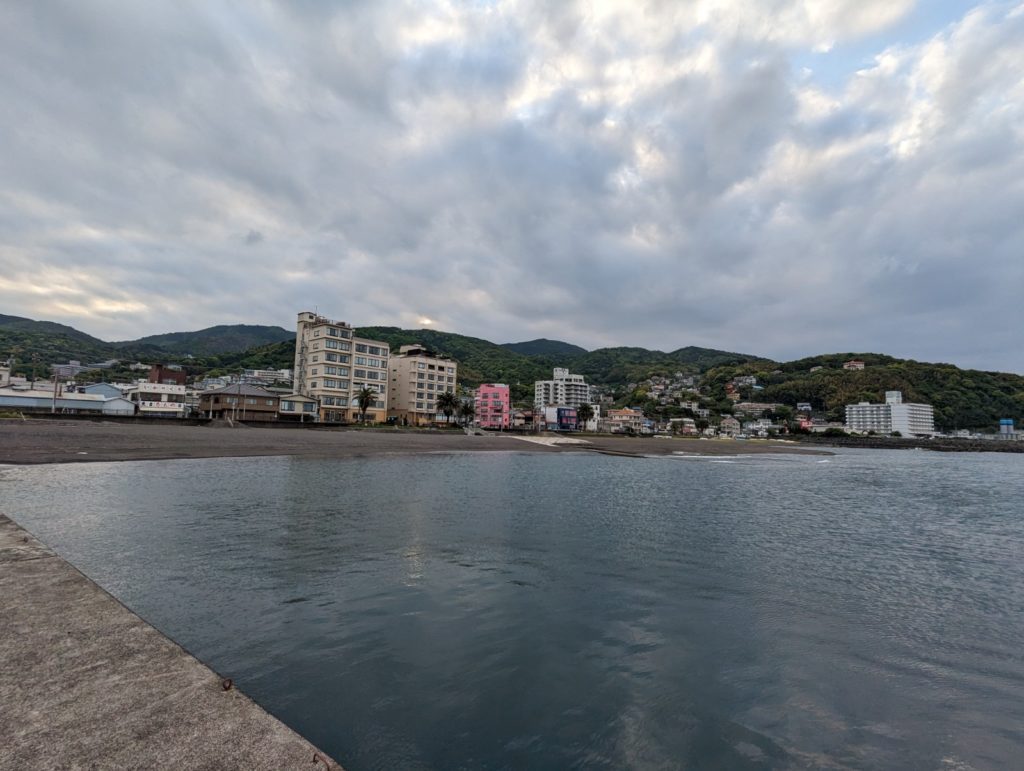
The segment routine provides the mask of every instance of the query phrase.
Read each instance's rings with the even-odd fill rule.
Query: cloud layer
[[[666,2],[358,2],[310,3],[9,3],[0,16],[0,311],[67,322],[109,339],[236,321],[293,324],[295,312],[311,307],[358,324],[414,325],[427,316],[440,328],[502,341],[548,336],[587,346],[635,344],[668,349],[693,343],[787,358],[833,350],[868,350],[1024,373],[1024,5],[991,2],[949,19],[924,18],[912,0],[807,0]]]

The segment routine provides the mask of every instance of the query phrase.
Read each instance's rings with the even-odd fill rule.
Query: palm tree
[[[586,423],[594,417],[594,412],[593,407],[589,404],[582,404],[577,407],[577,426],[578,430],[582,430]]]
[[[377,396],[377,390],[367,387],[363,387],[358,393],[356,397],[360,412],[360,421],[364,423],[366,414],[369,408],[375,404]]]
[[[475,416],[475,405],[471,402],[463,402],[459,408],[458,413],[464,425],[469,424]]]
[[[436,401],[436,408],[446,416],[446,422],[450,423],[451,417],[455,413],[459,406],[459,400],[453,392],[446,391],[438,395]]]

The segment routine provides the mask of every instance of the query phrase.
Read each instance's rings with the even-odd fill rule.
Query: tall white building
[[[355,421],[361,417],[358,402],[359,393],[365,386],[377,392],[377,398],[366,413],[366,422],[384,422],[387,409],[389,348],[388,343],[355,337],[351,325],[306,311],[298,314],[294,376],[295,393],[319,400],[319,419],[330,422]]]
[[[535,382],[535,392],[534,407],[538,411],[549,405],[555,405],[569,407],[575,407],[591,403],[590,386],[585,383],[584,376],[570,373],[567,368],[554,368],[552,380]]]
[[[903,436],[933,435],[935,431],[934,426],[934,411],[932,405],[903,402],[901,391],[887,391],[885,404],[873,404],[866,402],[846,406],[846,425],[848,430],[866,433],[872,431],[879,434],[891,434],[897,432]]]

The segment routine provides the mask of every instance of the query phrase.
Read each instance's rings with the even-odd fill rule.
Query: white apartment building
[[[400,347],[399,353],[390,358],[389,371],[390,375],[388,416],[396,419],[400,423],[411,425],[426,425],[445,418],[438,413],[436,398],[443,392],[455,393],[458,364],[449,358],[441,356],[421,345],[405,345]]]
[[[570,373],[567,368],[554,368],[552,380],[535,382],[535,392],[534,407],[536,411],[541,411],[545,406],[552,405],[571,407],[578,407],[583,404],[591,404],[590,386],[585,383],[584,376]]]
[[[294,373],[294,387],[297,394],[316,399],[319,403],[318,419],[329,422],[357,422],[360,417],[358,395],[365,386],[377,392],[377,398],[366,414],[366,422],[384,422],[387,412],[389,348],[387,343],[355,337],[352,327],[345,322],[332,320],[313,312],[306,311],[298,314]]]
[[[846,430],[865,433],[890,434],[898,432],[901,436],[929,436],[935,434],[934,421],[934,411],[931,405],[911,403],[903,403],[901,391],[886,391],[884,404],[873,404],[866,402],[846,406]]]

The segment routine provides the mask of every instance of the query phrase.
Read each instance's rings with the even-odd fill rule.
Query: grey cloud
[[[801,118],[802,90],[814,85],[792,73],[793,39],[756,38],[710,21],[647,41],[629,27],[596,30],[597,17],[586,3],[457,6],[441,11],[414,2],[259,4],[230,7],[83,3],[69,5],[13,4],[0,9],[0,100],[0,303],[6,312],[61,320],[110,338],[232,321],[292,324],[296,310],[312,306],[355,323],[413,323],[420,313],[438,318],[445,328],[501,341],[546,336],[587,344],[635,344],[667,349],[693,343],[788,358],[829,350],[874,350],[1024,372],[1021,259],[1024,159],[1021,116],[1024,19],[989,5],[940,34],[945,47],[892,48],[899,65],[879,64],[823,96],[836,106]],[[670,26],[686,15],[673,4],[651,4],[639,11]],[[61,275],[83,277],[77,289],[52,283]]]

